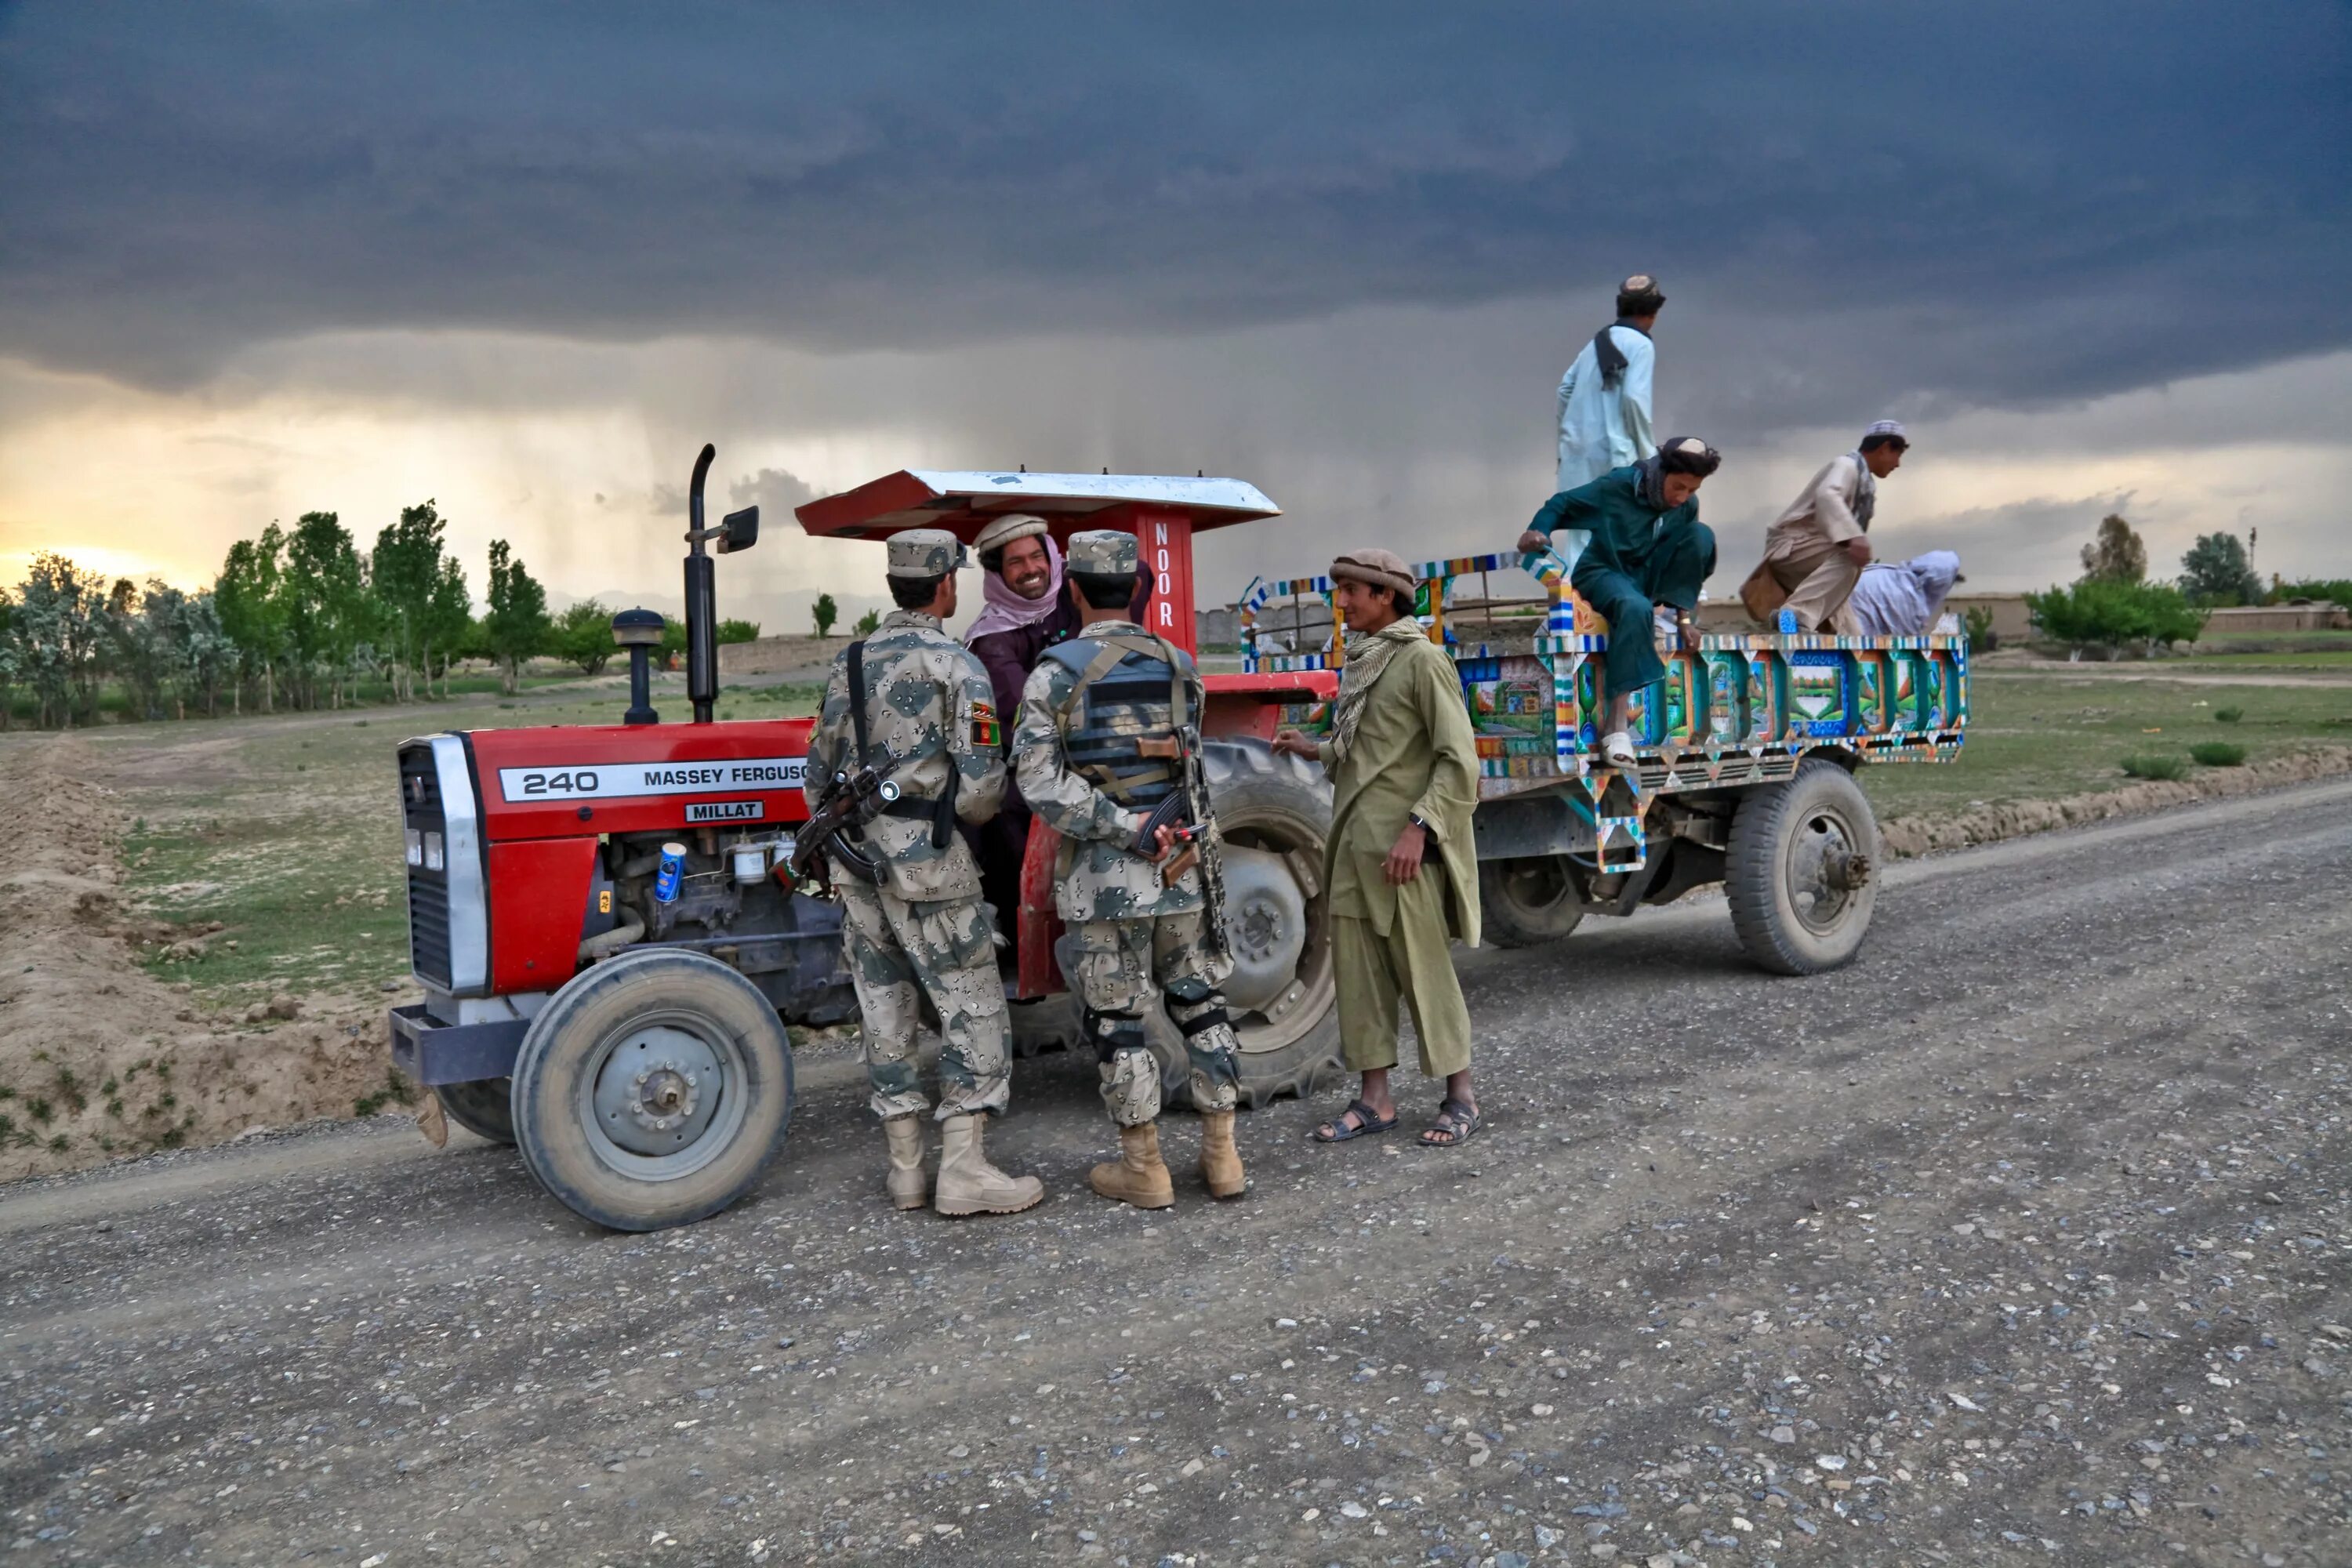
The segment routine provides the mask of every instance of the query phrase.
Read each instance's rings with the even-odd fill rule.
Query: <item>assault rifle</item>
[[[853,773],[836,773],[833,786],[797,834],[792,865],[795,879],[821,886],[829,885],[826,857],[828,852],[854,875],[870,884],[879,884],[881,868],[846,837],[848,831],[870,822],[900,796],[899,785],[867,765]]]
[[[1162,885],[1171,885],[1200,861],[1198,844],[1203,830],[1194,817],[1189,792],[1180,787],[1162,799],[1146,818],[1130,847],[1133,852],[1149,859],[1159,855],[1158,835],[1162,828],[1171,829],[1171,850],[1160,868]]]

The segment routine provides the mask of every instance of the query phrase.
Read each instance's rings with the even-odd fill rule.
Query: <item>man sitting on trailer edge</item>
[[[1696,491],[1722,462],[1717,450],[1695,437],[1670,438],[1654,456],[1553,497],[1541,508],[1517,542],[1522,552],[1547,552],[1554,530],[1584,528],[1591,536],[1572,566],[1571,585],[1610,626],[1604,664],[1609,713],[1601,748],[1607,765],[1631,769],[1638,761],[1629,733],[1632,694],[1664,678],[1664,667],[1656,647],[1655,605],[1672,606],[1676,632],[1688,638],[1701,588],[1717,565],[1713,531],[1697,521]]]

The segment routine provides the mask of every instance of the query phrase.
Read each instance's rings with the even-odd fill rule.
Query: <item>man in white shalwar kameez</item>
[[[1554,493],[1576,489],[1609,472],[1653,457],[1658,449],[1652,432],[1653,386],[1655,353],[1649,332],[1664,299],[1654,277],[1640,273],[1624,279],[1617,297],[1618,319],[1580,349],[1558,388],[1558,463]]]

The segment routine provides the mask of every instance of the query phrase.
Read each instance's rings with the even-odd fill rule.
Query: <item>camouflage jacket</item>
[[[1187,913],[1204,908],[1203,880],[1197,867],[1163,887],[1160,867],[1129,848],[1146,814],[1122,807],[1066,764],[1062,728],[1078,677],[1068,667],[1054,659],[1042,659],[1029,676],[1024,689],[1013,744],[1013,763],[1019,792],[1036,817],[1063,836],[1056,862],[1056,903],[1066,922]],[[1096,632],[1149,636],[1132,623],[1113,620],[1088,626],[1067,646],[1081,646]],[[1195,716],[1201,711],[1202,690],[1190,660],[1178,650]],[[1206,814],[1209,805],[1203,794],[1195,797],[1195,810]]]
[[[967,823],[982,823],[997,814],[1008,781],[993,695],[986,670],[961,642],[945,633],[935,616],[894,610],[865,641],[863,669],[871,766],[900,785],[902,801],[937,801],[954,773],[960,779],[954,815]],[[914,817],[885,816],[857,830],[865,847],[887,864],[887,885],[902,899],[917,902],[980,897],[978,868],[961,834],[950,832],[945,848],[934,848],[932,824]],[[828,791],[835,773],[858,766],[845,648],[832,668],[819,720],[810,736],[804,792],[813,811]]]

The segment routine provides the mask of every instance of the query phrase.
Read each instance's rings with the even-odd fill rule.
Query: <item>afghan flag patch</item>
[[[989,748],[1001,748],[1003,743],[1001,727],[992,703],[975,701],[971,706],[971,742],[975,747]]]

